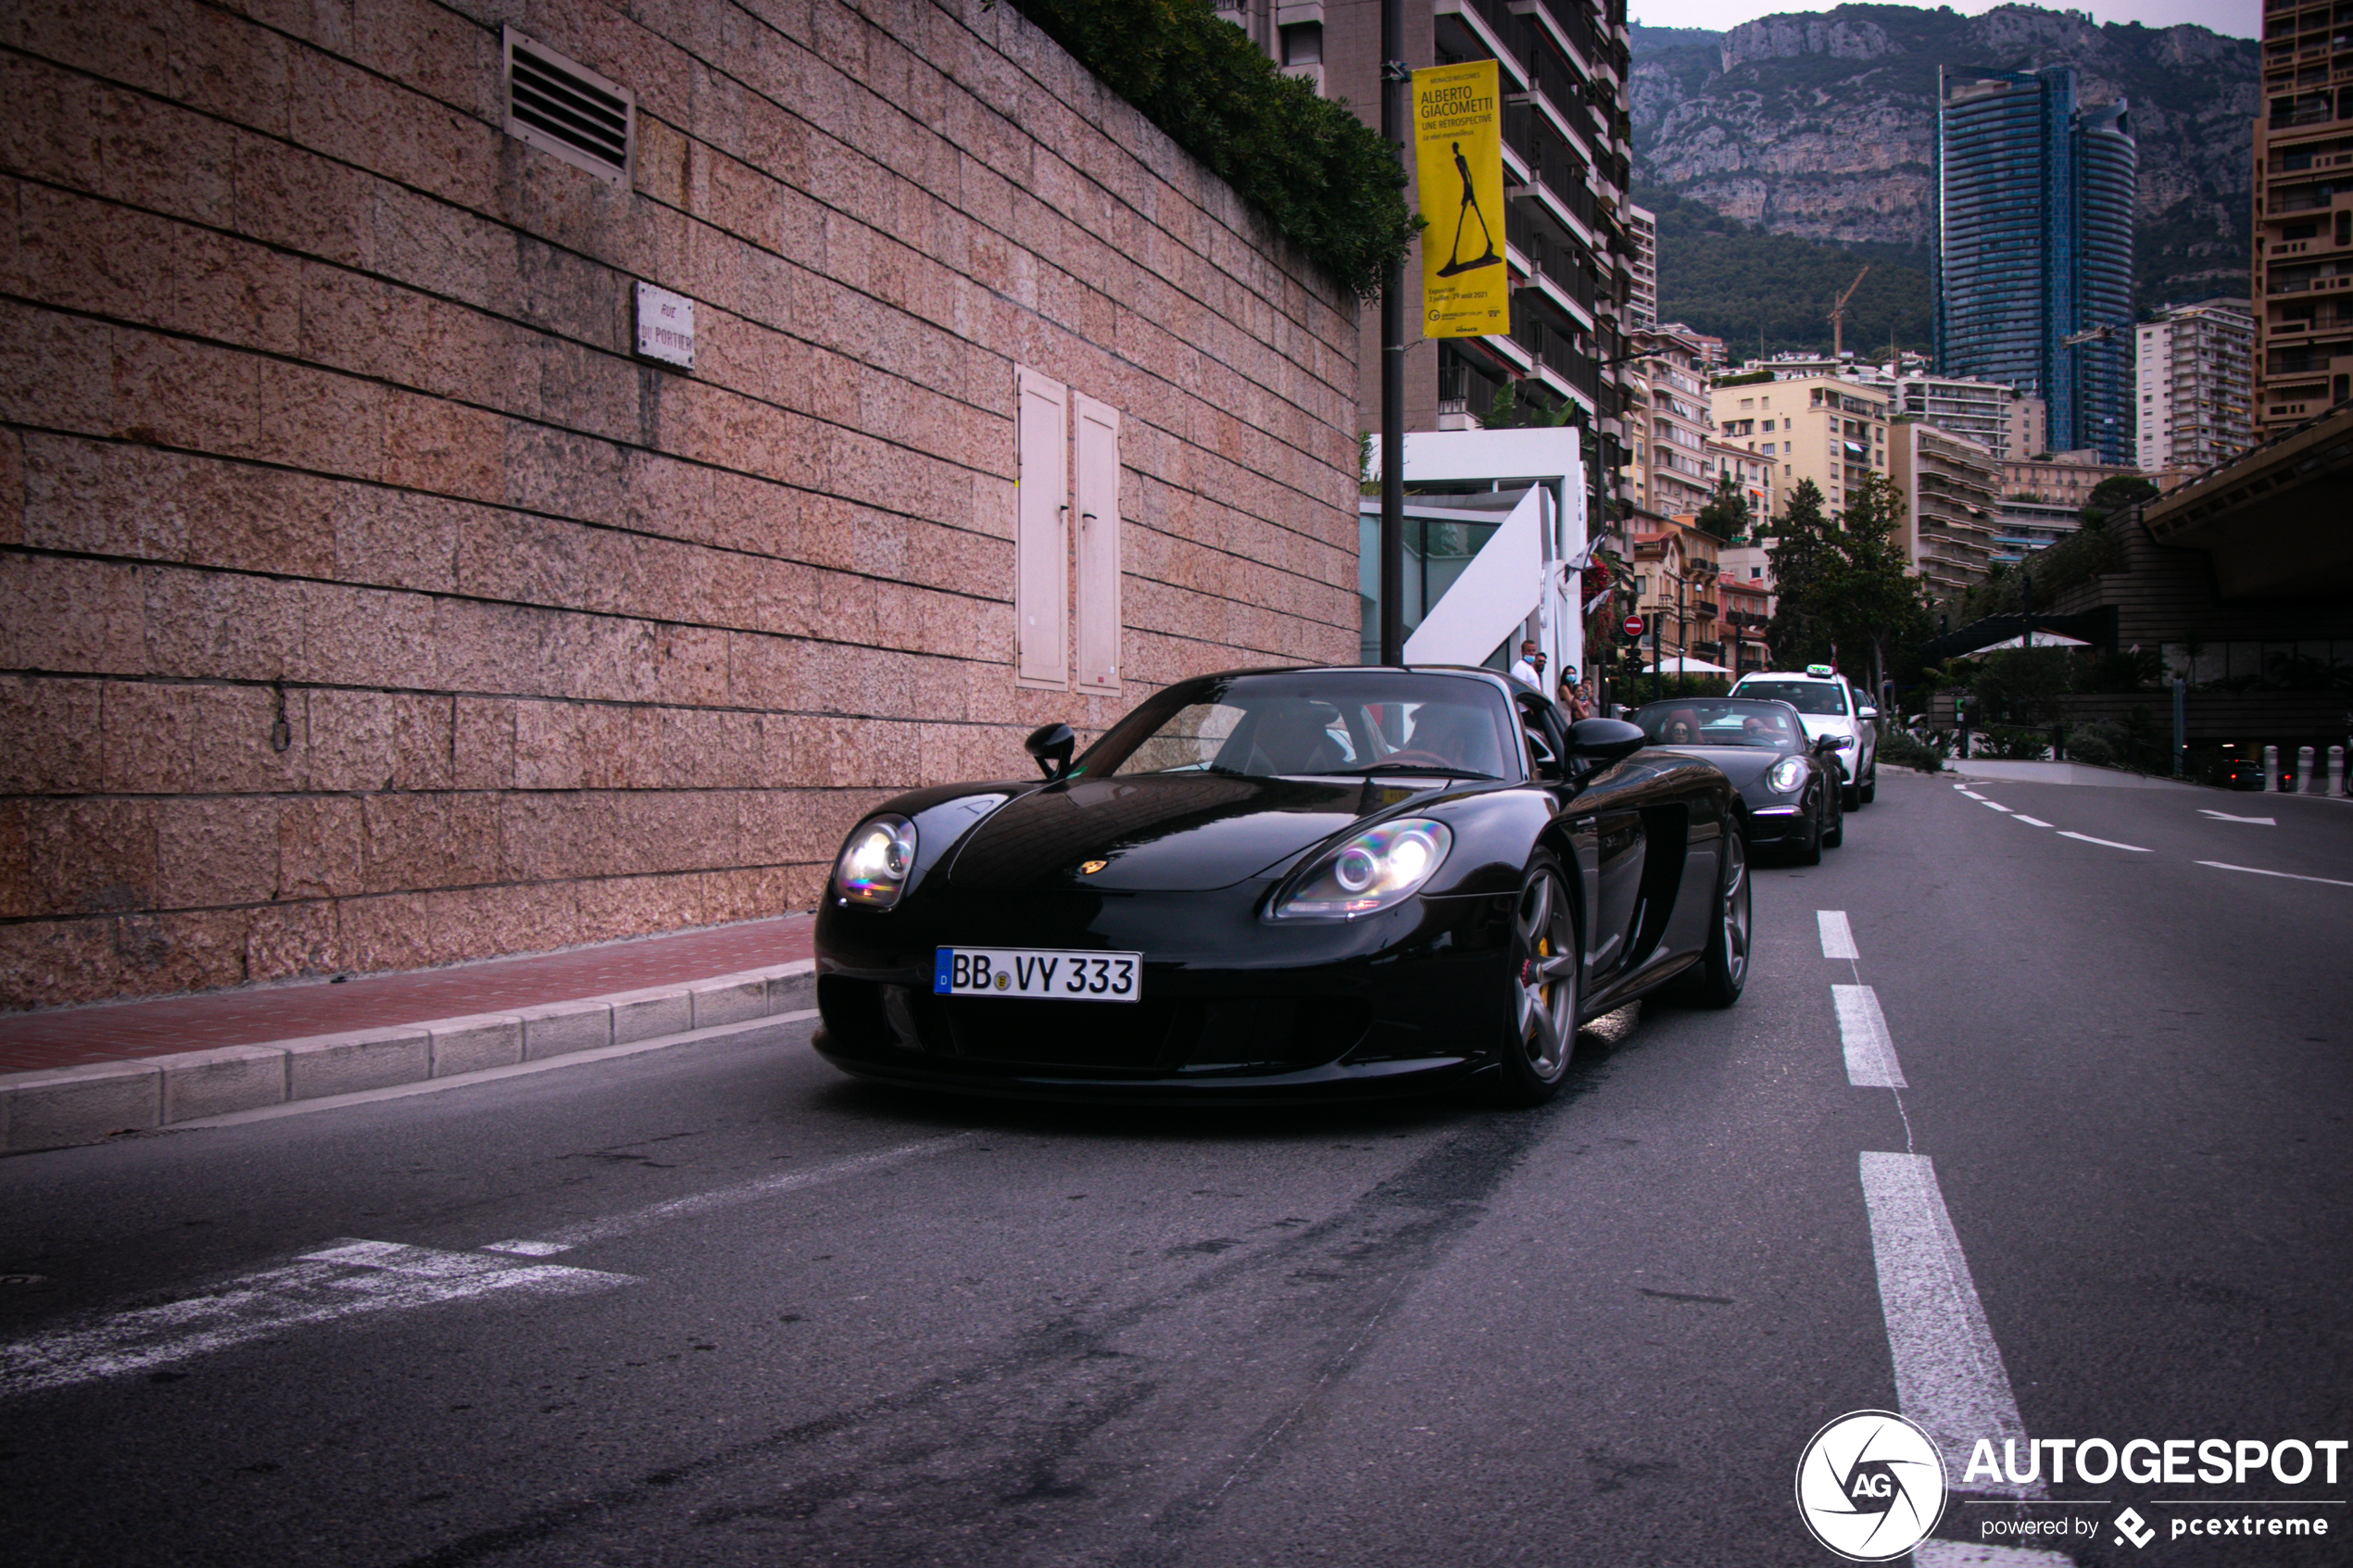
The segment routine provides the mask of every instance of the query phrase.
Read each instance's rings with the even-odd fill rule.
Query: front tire
[[[1828,820],[1822,840],[1826,847],[1836,848],[1843,844],[1843,809],[1835,789],[1826,788],[1822,797],[1823,813]]]
[[[1869,777],[1858,790],[1858,798],[1861,804],[1869,806],[1874,799],[1876,792],[1876,766],[1875,759]]]
[[[1723,834],[1718,908],[1704,957],[1687,990],[1691,999],[1705,1007],[1728,1008],[1741,997],[1748,972],[1751,927],[1751,893],[1745,836],[1737,820],[1730,820]]]
[[[1533,1107],[1551,1099],[1566,1076],[1579,1020],[1579,947],[1576,912],[1557,860],[1547,852],[1539,851],[1527,869],[1515,910],[1510,970],[1506,977],[1509,1022],[1503,1044],[1495,1098],[1506,1106]]]
[[[1824,814],[1818,801],[1817,808],[1806,814],[1807,830],[1805,837],[1793,853],[1794,863],[1803,866],[1818,866],[1821,863],[1827,834],[1823,822]]]

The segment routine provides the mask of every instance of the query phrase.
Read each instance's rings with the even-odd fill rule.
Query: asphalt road
[[[2292,798],[1989,784],[1974,791],[1893,771],[1822,867],[1759,869],[1755,968],[1743,1003],[1723,1014],[1653,1005],[1584,1037],[1568,1093],[1532,1114],[1462,1106],[1179,1115],[962,1105],[853,1085],[811,1055],[805,1023],[413,1098],[0,1160],[0,1519],[8,1560],[29,1563],[650,1564],[1825,1563],[1792,1499],[1806,1440],[1843,1411],[1898,1408],[1904,1315],[1883,1300],[1862,1155],[1927,1155],[2023,1430],[2040,1438],[2353,1438],[2353,1073],[2346,938],[2353,930],[2353,805]],[[1957,1499],[1939,1534],[1977,1540],[1988,1518],[2108,1517],[2129,1502],[2161,1531],[2227,1499],[2339,1521],[2327,1543],[2070,1540],[2078,1562],[2335,1562],[2353,1558],[2352,1455],[2334,1486],[2057,1486],[2026,1505]],[[1906,1088],[1853,1084],[1831,986],[1871,986]],[[1827,959],[1817,911],[1843,911],[1856,957]]]

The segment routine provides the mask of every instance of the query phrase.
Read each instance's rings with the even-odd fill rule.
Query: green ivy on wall
[[[1248,200],[1339,282],[1362,296],[1378,293],[1387,265],[1401,260],[1421,220],[1404,203],[1404,175],[1392,146],[1341,102],[1321,98],[1306,82],[1283,75],[1239,28],[1218,19],[1208,0],[1007,0],[1103,82]]]

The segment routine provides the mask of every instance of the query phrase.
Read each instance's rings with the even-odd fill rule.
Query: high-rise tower
[[[2000,382],[2045,398],[2054,449],[2096,448],[2105,462],[2130,461],[2135,434],[2130,392],[2133,203],[2138,162],[2124,102],[2090,109],[2078,105],[2073,68],[2053,67],[2031,73],[1947,67],[1942,71],[1931,250],[1937,358],[1943,372]],[[2101,327],[2110,333],[2071,345],[2066,340]]]

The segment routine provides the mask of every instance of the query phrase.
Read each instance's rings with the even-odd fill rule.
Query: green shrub
[[[2124,765],[2130,754],[2130,740],[2122,727],[2104,721],[2096,721],[2069,729],[2066,739],[2067,759],[2093,765],[2115,767]]]
[[[1982,738],[1984,747],[1995,759],[2033,760],[2045,758],[2051,745],[2048,732],[2041,729],[2004,726],[1984,731]]]
[[[1906,730],[1893,729],[1879,742],[1878,758],[1883,761],[1932,773],[1941,771],[1944,765],[1944,754],[1941,745],[1921,738]]]
[[[1404,203],[1404,174],[1392,145],[1340,102],[1321,98],[1306,81],[1283,75],[1240,28],[1219,19],[1207,0],[1007,0],[1094,74],[1257,207],[1340,284],[1364,296],[1378,292],[1388,265],[1401,261],[1421,221]]]

